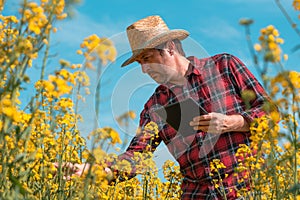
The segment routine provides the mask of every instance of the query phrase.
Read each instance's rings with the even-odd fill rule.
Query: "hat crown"
[[[128,38],[132,51],[139,50],[137,49],[142,49],[146,46],[147,42],[151,41],[152,39],[161,34],[169,31],[169,29],[166,24],[162,19],[160,16],[150,16],[148,17],[140,20],[131,25],[127,28],[127,34]]]
[[[163,43],[172,40],[177,39],[182,40],[186,38],[189,34],[187,31],[179,29],[174,30],[170,30],[166,24],[160,16],[150,16],[136,22],[131,25],[127,27],[127,35],[133,55],[122,64],[122,68],[123,67],[135,61],[138,55],[146,49],[150,48],[154,48]]]

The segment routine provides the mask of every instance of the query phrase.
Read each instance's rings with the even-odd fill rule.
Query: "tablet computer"
[[[191,98],[188,98],[184,100],[179,102],[162,107],[154,111],[161,119],[162,120],[168,124],[178,132],[184,136],[188,136],[196,133],[197,131],[193,129],[194,128],[188,124],[193,120],[194,117],[199,116],[205,114],[207,114],[207,111]]]

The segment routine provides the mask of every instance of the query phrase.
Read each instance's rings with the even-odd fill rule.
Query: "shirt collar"
[[[199,76],[197,75],[201,75],[201,70],[205,64],[207,60],[208,59],[199,59],[194,56],[189,56],[191,57],[187,57],[187,58],[190,62],[187,70],[185,76],[188,80],[189,78],[192,74]],[[165,83],[167,84],[163,84],[169,88],[174,87],[178,87],[170,83]]]
[[[200,71],[204,64],[204,63],[200,58],[200,60],[193,56],[188,57],[187,58],[190,62],[189,67],[188,65],[188,69],[185,75],[185,77],[189,77],[191,74],[200,75],[201,73],[201,71]]]

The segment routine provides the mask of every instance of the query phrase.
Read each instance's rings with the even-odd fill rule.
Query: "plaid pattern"
[[[159,106],[163,106],[171,104],[189,97],[191,97],[208,112],[216,112],[229,115],[234,114],[241,114],[249,123],[255,118],[265,115],[262,106],[267,97],[263,88],[252,74],[238,58],[228,54],[220,54],[209,58],[199,59],[193,57],[189,57],[190,63],[186,76],[187,80],[187,84],[180,86],[168,84],[169,85],[160,85],[155,91],[146,104],[140,116],[140,126],[144,127],[148,122],[153,121],[157,123],[159,127],[159,137],[151,143],[153,152],[158,145],[162,141],[166,144],[169,150],[179,163],[184,179],[182,185],[183,194],[181,199],[222,199],[220,192],[213,186],[212,179],[217,177],[211,176],[210,163],[213,159],[219,159],[227,168],[220,171],[223,179],[223,185],[227,195],[227,199],[236,199],[236,192],[234,188],[246,187],[247,183],[238,183],[237,177],[233,176],[234,169],[238,164],[235,154],[240,144],[250,144],[249,136],[250,132],[231,132],[220,134],[211,134],[200,131],[192,135],[185,137],[179,134],[171,127],[159,119],[152,111]],[[137,134],[132,140],[128,148],[125,153],[119,156],[120,159],[130,159],[135,151],[142,152],[149,143],[150,137],[142,134]],[[250,101],[251,108],[247,109],[241,97],[241,91],[252,90],[257,97]],[[224,178],[227,173],[228,177]]]

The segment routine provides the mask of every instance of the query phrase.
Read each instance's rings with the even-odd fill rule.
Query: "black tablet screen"
[[[202,115],[207,113],[204,108],[203,108],[196,103],[193,99],[189,98],[186,98],[188,99],[179,102],[162,107],[156,110],[155,111],[163,121],[167,123],[176,130],[176,131],[185,136],[188,136],[196,133],[198,131],[196,131],[189,125],[190,121],[192,121],[194,117]]]

